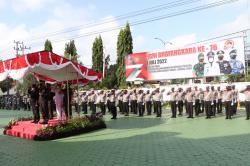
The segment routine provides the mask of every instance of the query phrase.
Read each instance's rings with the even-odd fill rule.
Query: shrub
[[[71,119],[66,122],[62,123],[58,123],[58,124],[53,126],[49,126],[45,128],[43,128],[37,131],[37,134],[35,138],[33,139],[38,140],[49,140],[61,138],[78,134],[84,133],[95,130],[103,128],[106,128],[106,125],[102,118],[102,115],[100,114],[96,114],[94,115],[87,116],[82,117],[78,117]]]

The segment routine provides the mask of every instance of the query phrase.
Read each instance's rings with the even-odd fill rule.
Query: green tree
[[[126,86],[125,69],[125,59],[123,58],[129,54],[133,53],[133,42],[132,35],[131,33],[129,24],[127,23],[125,28],[120,30],[118,37],[117,44],[117,64],[118,66],[116,72],[118,86],[121,87]]]
[[[110,59],[110,55],[107,55],[105,58],[104,63],[105,63],[104,68],[105,78],[107,75],[107,70],[109,67]]]
[[[99,37],[96,37],[94,43],[93,42],[92,53],[92,69],[96,71],[101,72],[103,71],[103,44],[101,36],[99,34]]]
[[[0,87],[3,93],[10,90],[12,88],[14,81],[13,79],[8,77],[8,78],[3,81],[0,82]]]
[[[78,57],[77,50],[75,46],[74,40],[69,41],[71,42],[65,44],[65,46],[64,57],[65,57],[73,61],[74,62],[78,62]]]
[[[45,42],[44,46],[44,50],[47,51],[53,52],[53,49],[51,41],[47,39]]]
[[[103,78],[101,87],[104,88],[113,89],[111,88],[115,88],[119,87],[117,85],[117,79],[116,74],[117,66],[115,63],[114,65],[110,65],[107,70],[106,77]]]

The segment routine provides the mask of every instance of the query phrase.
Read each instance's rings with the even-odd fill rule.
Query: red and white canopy
[[[96,82],[100,81],[102,78],[102,74],[94,71],[83,66],[77,63],[75,63],[69,60],[54,53],[45,51],[40,51],[42,52],[37,52],[28,54],[11,59],[4,61],[0,62],[0,81],[5,80],[8,76],[16,80],[22,79],[27,73],[32,73],[38,78],[52,83],[55,82],[63,82],[69,80],[73,82],[79,81],[79,83],[86,84],[90,80]]]

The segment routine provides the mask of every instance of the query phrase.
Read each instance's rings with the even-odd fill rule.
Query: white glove
[[[193,107],[195,104],[195,102],[193,102]]]
[[[178,101],[177,100],[176,105],[178,105]]]
[[[214,105],[214,102],[211,102],[211,105]]]
[[[234,102],[231,102],[231,106],[235,105],[234,104]]]

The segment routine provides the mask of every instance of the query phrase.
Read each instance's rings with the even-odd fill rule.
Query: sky
[[[196,7],[218,2],[230,0],[156,0],[152,1],[138,0],[128,0],[124,1],[112,0],[86,0],[82,1],[76,0],[5,0],[0,0],[0,59],[4,60],[15,57],[14,44],[14,40],[19,41],[23,41],[26,46],[32,48],[24,53],[34,52],[43,50],[45,40],[48,39],[52,41],[53,51],[59,55],[63,55],[65,43],[70,41],[70,39],[74,39],[79,56],[84,65],[91,67],[92,61],[91,62],[92,45],[96,36],[101,35],[103,42],[105,55],[111,55],[111,63],[114,63],[116,59],[116,45],[119,29],[128,22],[132,25],[136,22],[162,16],[172,16],[159,20],[134,26],[131,26],[134,47],[133,52],[155,51],[181,47],[196,42],[250,28],[250,0],[231,0],[233,2],[224,5],[180,15],[176,14]],[[121,19],[117,19],[119,16],[133,12],[140,11],[161,5],[170,5],[172,2],[172,7],[166,7],[161,10],[156,10],[153,12],[146,12],[141,15]],[[161,41],[154,38],[159,38],[166,42],[165,46]],[[100,32],[111,29],[115,29],[107,32]],[[92,24],[100,24],[95,26]]]

